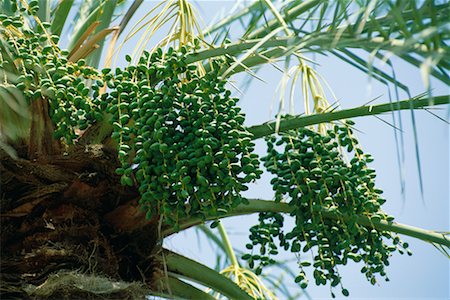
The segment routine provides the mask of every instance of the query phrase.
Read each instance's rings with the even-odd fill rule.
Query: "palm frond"
[[[163,256],[169,272],[177,276],[180,276],[204,285],[204,286],[209,287],[223,295],[232,299],[253,299],[237,285],[231,280],[217,272],[199,263],[181,255],[165,250],[164,249]]]
[[[332,6],[320,1],[290,1],[289,5],[280,10],[285,13],[275,16],[266,22],[260,19],[253,20],[256,30],[248,34],[244,34],[242,40],[247,41],[265,36],[275,28],[288,26],[298,39],[295,42],[302,53],[322,53],[339,51],[348,53],[360,48],[370,53],[374,52],[380,61],[386,61],[392,54],[421,68],[424,80],[430,75],[448,84],[449,80],[447,73],[449,62],[448,56],[444,55],[448,47],[445,42],[448,37],[447,21],[449,14],[448,5],[431,3],[416,7],[413,1],[398,1],[395,5],[382,1],[371,1],[369,6],[348,5],[345,1],[336,1]],[[228,26],[234,22],[240,21],[245,22],[246,18],[253,12],[260,11],[260,7],[255,3],[231,16],[219,26],[213,27],[210,31],[224,30]],[[387,73],[378,69],[376,80],[387,79],[395,82]],[[312,30],[307,30],[299,18],[303,16],[312,24]],[[347,57],[346,63],[352,62],[361,65],[356,56]],[[271,59],[287,54],[282,52],[277,52]],[[371,70],[373,63],[368,65],[366,60],[367,68]],[[267,61],[261,60],[254,65]]]
[[[151,291],[150,295],[162,297],[166,299],[199,299],[212,300],[217,299],[209,294],[197,288],[192,285],[182,280],[171,274],[166,277],[159,280],[157,289],[158,291]]]
[[[52,15],[53,19],[51,23],[51,33],[60,36],[66,23],[67,18],[73,5],[74,0],[61,0],[52,11]]]

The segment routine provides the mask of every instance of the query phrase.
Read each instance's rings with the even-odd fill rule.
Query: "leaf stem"
[[[450,247],[450,239],[444,234],[394,222],[381,221],[377,223],[371,221],[368,217],[361,215],[357,217],[357,223],[366,227],[372,227],[379,230],[394,232],[416,238],[428,242],[449,247]],[[225,215],[221,216],[221,218],[264,212],[292,213],[293,208],[286,203],[265,200],[255,199],[249,199],[249,205],[240,205]],[[201,219],[195,219],[191,218],[181,222],[180,226],[181,230],[203,223]],[[329,211],[325,210],[321,212],[323,217],[330,219],[336,219],[345,220],[351,217],[350,216],[342,215],[338,215]],[[163,230],[162,235],[167,236],[175,233],[172,229],[167,227]],[[211,216],[206,218],[209,220],[216,219],[218,216]]]
[[[286,131],[292,129],[339,120],[364,116],[382,114],[382,113],[408,109],[417,109],[429,106],[441,105],[450,103],[450,95],[441,95],[443,96],[429,97],[431,98],[426,97],[422,99],[409,99],[396,102],[376,105],[369,105],[336,111],[311,115],[298,115],[286,120],[282,120],[280,124],[280,131]],[[275,129],[276,121],[254,126],[247,128],[249,132],[253,134],[253,139],[256,139],[275,133]]]

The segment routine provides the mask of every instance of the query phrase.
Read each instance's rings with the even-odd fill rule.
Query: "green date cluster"
[[[112,136],[119,144],[119,158],[122,165],[117,171],[124,185],[134,185],[132,174],[135,174],[141,196],[140,203],[147,212],[147,218],[162,215],[167,223],[177,228],[180,219],[189,216],[205,218],[208,214],[219,215],[245,201],[240,195],[241,191],[247,190],[246,184],[260,177],[258,156],[252,153],[254,148],[250,133],[243,127],[244,115],[236,105],[236,99],[230,97],[231,92],[225,88],[226,82],[221,79],[218,72],[220,61],[212,61],[212,71],[201,76],[195,65],[186,65],[185,59],[188,48],[184,47],[178,52],[171,50],[164,54],[161,49],[151,54],[147,52],[141,57],[137,65],[117,70],[107,84],[113,91],[109,93],[108,101],[111,105],[107,110],[113,117],[111,122],[114,128]]]
[[[13,16],[0,15],[0,36],[6,44],[4,55],[0,55],[1,69],[14,73],[19,75],[11,82],[30,102],[42,99],[49,103],[49,114],[55,126],[54,137],[58,139],[63,137],[68,144],[78,137],[77,130],[83,130],[96,121],[102,120],[101,110],[105,108],[106,104],[99,96],[99,90],[103,83],[101,76],[96,69],[85,65],[85,60],[79,60],[75,63],[70,61],[68,51],[59,49],[57,45],[59,37],[55,35],[50,35],[50,23],[42,22],[35,31],[26,26],[24,14],[33,15],[36,11],[34,0],[26,10]]]
[[[393,217],[387,215],[379,209],[386,200],[381,197],[382,191],[375,187],[375,171],[367,166],[373,160],[371,156],[363,153],[352,133],[353,121],[348,121],[343,126],[336,125],[324,135],[304,128],[283,133],[277,137],[273,136],[267,139],[268,155],[262,159],[267,170],[276,176],[271,181],[278,202],[286,199],[293,208],[291,215],[296,218],[294,229],[284,232],[280,228],[283,224],[281,216],[260,214],[260,223],[251,228],[250,238],[253,242],[246,247],[252,250],[258,245],[261,252],[244,255],[245,260],[253,261],[270,262],[271,258],[265,253],[274,254],[278,251],[272,237],[278,237],[279,246],[296,254],[299,259],[300,272],[295,280],[303,289],[309,284],[306,274],[307,267],[311,266],[316,285],[325,285],[330,282],[331,287],[341,286],[342,294],[346,296],[350,293],[342,285],[337,265],[346,265],[348,261],[360,262],[364,265],[361,270],[372,284],[377,283],[376,274],[386,278],[385,266],[389,265],[389,258],[396,249],[401,253],[406,250],[410,254],[407,243],[402,243],[398,237],[388,232],[376,230],[373,224],[383,221],[392,221]],[[357,221],[362,215],[373,226],[361,226]],[[301,253],[311,253],[312,261],[300,259]],[[349,162],[344,159],[343,150],[349,152]]]
[[[13,16],[0,15],[0,35],[7,44],[6,56],[0,56],[1,69],[18,74],[9,84],[15,86],[31,104],[35,101],[45,101],[55,128],[53,135],[69,144],[76,140],[81,132],[96,122],[101,122],[106,115],[110,120],[113,130],[112,137],[118,143],[118,155],[121,166],[117,170],[122,184],[131,186],[136,183],[142,196],[140,202],[149,217],[162,215],[168,224],[177,228],[180,218],[191,216],[204,218],[208,215],[219,215],[246,201],[239,194],[247,188],[246,184],[260,177],[258,156],[252,153],[254,149],[251,135],[243,125],[245,116],[236,105],[237,99],[231,97],[231,92],[225,88],[226,82],[219,77],[220,61],[211,61],[211,71],[206,74],[194,65],[187,65],[185,61],[189,47],[184,47],[177,51],[171,48],[164,54],[161,48],[152,53],[145,52],[137,64],[114,70],[104,69],[100,72],[86,64],[82,58],[72,63],[71,53],[58,47],[59,36],[51,35],[50,23],[37,22],[32,29],[26,21],[36,15],[38,7],[34,0],[25,10],[19,5],[17,14]]]
[[[252,251],[257,244],[259,247],[259,253],[253,254],[244,254],[241,258],[247,261],[250,268],[254,268],[256,263],[258,264],[255,270],[255,275],[260,275],[262,271],[263,267],[276,263],[276,261],[271,257],[280,253],[275,239],[283,236],[283,230],[284,218],[281,214],[273,212],[261,212],[259,215],[259,223],[250,228],[250,237],[251,243],[246,244],[246,248]]]

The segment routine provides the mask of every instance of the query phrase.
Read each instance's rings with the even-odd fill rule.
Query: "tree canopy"
[[[448,19],[450,7],[446,1],[277,1],[261,0],[238,6],[211,27],[201,26],[193,4],[186,0],[171,0],[158,3],[135,24],[132,19],[144,1],[86,0],[76,4],[73,0],[49,1],[4,0],[0,5],[0,145],[4,166],[10,166],[9,159],[34,164],[51,163],[81,148],[92,149],[98,146],[113,157],[108,163],[114,171],[105,175],[129,194],[132,200],[108,206],[108,226],[131,232],[150,224],[155,231],[151,244],[156,249],[151,253],[160,274],[144,292],[170,298],[204,299],[226,297],[232,299],[276,299],[275,294],[260,275],[265,267],[280,264],[276,257],[280,251],[288,251],[298,259],[298,269],[293,271],[300,290],[311,284],[331,286],[331,295],[350,295],[342,284],[338,266],[356,262],[362,266],[361,272],[372,285],[387,277],[386,267],[393,253],[412,253],[398,235],[410,236],[432,244],[447,256],[450,243],[447,233],[422,229],[398,223],[381,208],[386,201],[375,182],[376,171],[371,168],[372,156],[364,151],[354,133],[357,128],[353,118],[410,110],[414,119],[414,109],[450,104],[450,95],[433,95],[431,82],[436,80],[449,85]],[[334,56],[395,91],[403,90],[409,98],[342,109],[334,100],[323,77],[315,67],[311,54]],[[279,108],[273,120],[248,127],[233,88],[232,77],[244,72],[250,80],[259,79],[258,70],[266,64],[281,70]],[[228,255],[231,266],[219,271],[161,247],[163,238],[208,221],[220,231],[220,239],[207,227],[200,227]],[[258,223],[249,229],[250,239],[239,262],[220,219],[244,214],[259,214]],[[426,93],[413,98],[408,86],[397,79],[395,72],[387,72],[376,65],[381,62],[391,66],[394,57],[415,67],[421,74]],[[248,199],[241,194],[265,172],[270,173],[274,199]],[[2,206],[2,213],[22,211],[32,213],[36,201],[20,205],[12,192],[3,196],[12,202]],[[131,53],[125,55],[126,65],[113,65],[125,43],[137,35],[139,39]],[[301,91],[302,114],[287,113],[287,94],[292,107],[297,84]],[[267,150],[262,156],[255,152],[256,139],[265,139]],[[155,33],[164,30],[168,32],[161,41],[154,41]],[[423,183],[418,149],[417,161],[421,190]],[[292,229],[285,226],[286,218],[294,219]],[[41,297],[37,287],[28,294]],[[203,290],[190,283],[196,282],[210,290]],[[43,285],[52,283],[50,275]]]

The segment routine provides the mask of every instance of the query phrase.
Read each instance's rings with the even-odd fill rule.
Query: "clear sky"
[[[405,162],[403,166],[406,182],[405,198],[401,196],[399,174],[393,128],[375,117],[356,118],[356,128],[361,131],[358,136],[364,150],[374,156],[375,160],[372,165],[377,171],[377,186],[385,191],[384,196],[389,201],[383,206],[386,212],[395,216],[398,222],[429,229],[449,231],[449,125],[426,111],[415,111],[419,142],[420,155],[424,184],[424,205],[420,195],[414,140],[410,111],[403,111],[401,115],[403,123],[403,134],[405,150]],[[449,261],[431,245],[408,237],[404,237],[413,252],[413,256],[395,254],[390,260],[391,264],[387,270],[390,282],[380,281],[380,285],[372,286],[359,271],[362,266],[354,263],[340,269],[345,287],[350,291],[350,299],[449,299]],[[313,58],[321,65],[316,70],[326,79],[344,108],[361,105],[379,96],[375,103],[384,103],[389,101],[387,88],[379,83],[369,79],[365,74],[338,60],[331,57],[317,56]],[[247,115],[247,125],[258,124],[272,119],[275,112],[270,113],[270,108],[281,73],[268,65],[257,74],[266,81],[253,80],[251,86],[245,90],[243,95],[235,94],[240,99],[239,104]],[[215,252],[204,237],[191,229],[166,240],[163,245],[212,267],[216,264]],[[256,223],[257,215],[225,219],[223,222],[230,234],[230,238],[235,248],[243,250],[248,240],[248,228]],[[412,96],[425,91],[419,71],[400,61],[394,61],[397,75],[410,89]],[[198,11],[207,23],[217,14],[226,14],[235,1],[197,1]],[[253,185],[246,195],[250,198],[271,199],[273,193],[269,183],[270,177],[264,175],[262,180]],[[307,292],[314,299],[330,299],[329,287],[315,287],[312,280]],[[147,1],[140,7],[138,15],[128,24],[132,26],[138,18],[153,7],[157,1]],[[124,47],[118,65],[124,64],[123,56],[133,51],[133,42],[137,39],[131,39]],[[449,94],[448,86],[434,82],[434,95]],[[448,106],[433,109],[433,113],[448,120]],[[283,282],[293,291],[301,289],[290,279]],[[231,78],[238,87],[243,83],[244,74]],[[257,149],[262,156],[264,149],[264,143],[258,140]],[[299,94],[297,105],[297,112],[302,112],[302,101]],[[279,259],[289,259],[294,257],[289,253],[284,253]],[[392,115],[385,115],[382,119],[392,124]],[[290,267],[296,272],[297,267],[294,261]],[[401,92],[400,99],[406,99],[407,95]]]

